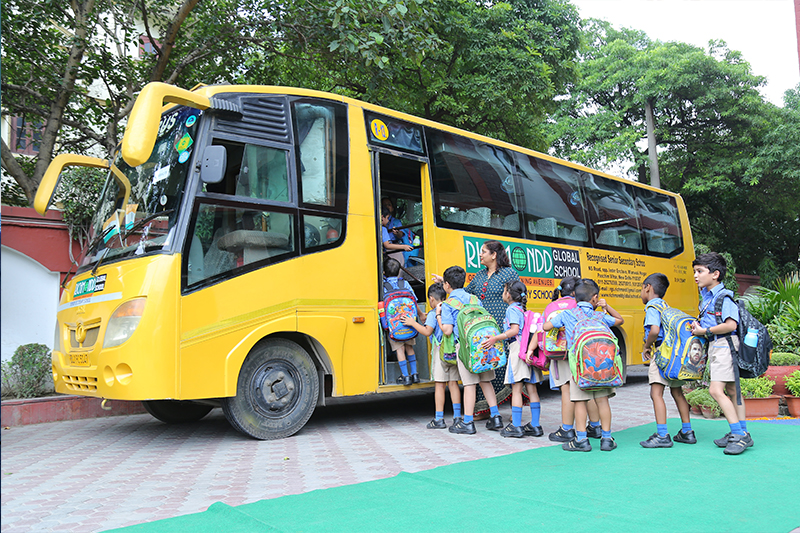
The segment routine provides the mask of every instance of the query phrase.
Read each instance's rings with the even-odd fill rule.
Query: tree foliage
[[[630,174],[643,176],[648,156],[641,140],[646,137],[645,101],[653,101],[662,187],[683,194],[696,240],[718,250],[729,250],[744,272],[755,272],[763,256],[773,254],[778,265],[798,259],[798,207],[800,200],[797,183],[778,172],[765,172],[766,168],[782,169],[786,161],[778,161],[776,153],[759,152],[767,146],[769,133],[785,138],[778,125],[791,129],[786,113],[765,101],[758,91],[764,79],[754,75],[739,52],[729,50],[723,42],[711,42],[707,50],[683,43],[651,41],[644,33],[631,30],[617,31],[604,22],[591,22],[587,27],[587,40],[579,70],[579,80],[553,117],[551,133],[556,154],[591,165],[606,167],[611,163],[627,162]]]

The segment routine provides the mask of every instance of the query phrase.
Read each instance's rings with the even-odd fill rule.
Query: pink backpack
[[[547,332],[540,332],[538,336],[539,352],[544,355],[547,359],[560,360],[567,360],[567,355],[566,336],[564,328],[554,328]],[[550,321],[561,312],[575,308],[578,305],[574,297],[563,297],[554,301],[547,305],[542,316],[544,321]]]
[[[542,325],[544,321],[542,314],[531,311],[524,311],[524,323],[521,329],[519,357],[527,364],[542,369],[546,369],[549,364],[541,349],[536,348],[529,359],[527,356],[528,349],[533,337],[541,332]]]

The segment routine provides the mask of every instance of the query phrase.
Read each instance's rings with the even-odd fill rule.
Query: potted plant
[[[770,358],[770,365],[764,375],[775,381],[775,386],[772,393],[781,396],[789,395],[785,383],[786,377],[795,371],[800,370],[800,355],[789,352],[773,352]]]
[[[692,409],[707,418],[716,418],[720,416],[721,411],[718,404],[710,394],[709,389],[700,387],[702,388],[696,388],[686,394],[686,399]]]
[[[800,417],[800,370],[793,371],[793,373],[786,377],[786,387],[791,394],[784,396],[790,415],[794,417]]]
[[[740,380],[741,393],[745,403],[746,413],[748,417],[777,417],[779,410],[780,397],[771,393],[776,382],[764,376],[754,378],[744,378]]]

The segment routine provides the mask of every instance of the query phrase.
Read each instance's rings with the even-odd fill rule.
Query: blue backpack
[[[416,318],[418,314],[416,304],[416,298],[413,292],[404,280],[401,287],[398,278],[384,280],[384,311],[385,315],[381,320],[383,328],[388,330],[390,337],[397,341],[403,341],[411,339],[417,336],[417,330],[403,324],[402,320],[403,316],[408,315]]]
[[[659,303],[648,303],[645,309],[651,308],[656,309],[660,312],[660,326],[664,334],[663,341],[658,351],[654,353],[653,362],[659,369],[662,376],[667,379],[676,380],[701,380],[706,363],[706,339],[692,335],[692,323],[697,319],[680,310],[668,306],[662,299]]]

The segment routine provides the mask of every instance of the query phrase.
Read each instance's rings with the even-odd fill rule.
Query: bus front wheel
[[[168,400],[150,400],[141,402],[147,412],[160,421],[170,424],[192,422],[198,421],[207,415],[213,408],[212,406],[195,403],[190,401]]]
[[[315,365],[308,354],[295,342],[285,339],[271,339],[256,345],[244,361],[238,377],[236,396],[222,399],[222,410],[233,427],[246,435],[263,440],[277,439],[291,436],[302,428],[311,416],[315,408],[319,391],[318,377]]]

